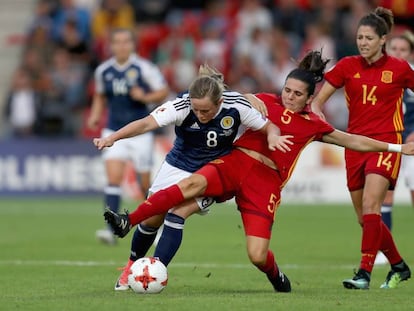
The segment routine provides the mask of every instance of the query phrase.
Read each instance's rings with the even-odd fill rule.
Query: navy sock
[[[112,212],[118,213],[120,207],[121,187],[117,186],[110,185],[106,187],[104,191],[105,195],[105,206],[109,208]]]
[[[391,232],[392,222],[392,205],[382,205],[381,210],[381,214],[382,220]]]
[[[134,261],[145,256],[155,239],[158,228],[156,228],[139,224],[136,229],[133,236],[131,243],[131,249],[130,260]]]
[[[160,260],[166,266],[168,265],[178,250],[181,244],[183,235],[183,231],[185,219],[172,213],[168,213],[165,218],[164,227],[163,231],[155,251],[154,253],[154,257],[158,257]]]

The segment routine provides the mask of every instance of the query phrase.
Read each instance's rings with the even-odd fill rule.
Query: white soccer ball
[[[168,275],[166,266],[158,259],[153,257],[144,257],[135,261],[130,268],[131,272],[128,277],[128,283],[132,290],[136,293],[159,293],[166,287],[168,280]]]

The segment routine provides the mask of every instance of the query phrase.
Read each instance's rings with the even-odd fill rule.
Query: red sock
[[[266,274],[269,279],[275,279],[278,273],[278,268],[275,261],[274,256],[274,255],[271,250],[268,250],[267,254],[266,263],[262,266],[257,266],[258,269]]]
[[[148,199],[138,206],[136,210],[129,214],[129,219],[132,225],[135,225],[152,216],[166,213],[170,209],[180,203],[184,201],[184,197],[178,185],[174,185],[159,191],[150,196]]]
[[[363,216],[363,228],[361,248],[362,258],[361,257],[360,269],[364,269],[368,272],[372,272],[376,255],[380,247],[382,236],[382,226],[381,215],[375,214],[368,214]]]
[[[381,224],[382,226],[382,237],[381,241],[380,250],[382,251],[389,261],[391,265],[399,263],[402,259],[393,240],[392,234],[391,233],[387,226],[382,222]]]

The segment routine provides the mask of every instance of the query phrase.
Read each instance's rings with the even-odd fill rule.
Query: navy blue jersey
[[[131,87],[137,86],[148,92],[159,90],[167,86],[165,79],[157,67],[150,62],[134,54],[132,54],[126,63],[121,66],[117,63],[115,58],[111,58],[103,63],[96,69],[95,74],[96,93],[105,96],[109,111],[107,123],[107,128],[115,131],[133,121],[147,116],[149,112],[146,104],[132,99],[129,94]]]
[[[404,125],[405,129],[403,133],[403,137],[404,141],[410,133],[414,132],[414,93],[412,90],[406,89],[404,95],[403,99],[405,107],[404,120]]]
[[[151,114],[155,119],[160,127],[170,124],[175,124],[175,129],[176,137],[173,147],[166,157],[166,161],[173,166],[189,172],[194,172],[210,161],[230,152],[232,148],[232,144],[240,129],[247,127],[257,130],[263,127],[267,122],[258,111],[251,107],[250,103],[240,94],[236,92],[224,92],[223,97],[223,102],[216,116],[206,124],[199,122],[196,115],[192,112],[190,99],[187,93],[182,97],[166,103],[154,110]]]

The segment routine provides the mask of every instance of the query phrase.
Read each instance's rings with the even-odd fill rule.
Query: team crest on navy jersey
[[[381,81],[384,83],[392,83],[392,79],[393,73],[392,71],[382,71]]]
[[[225,116],[221,121],[220,124],[223,129],[227,129],[231,128],[234,124],[235,121],[234,121],[233,117],[229,116]]]
[[[125,76],[126,76],[127,81],[129,85],[134,85],[136,82],[138,76],[138,72],[136,68],[131,68],[129,69],[128,69]]]

